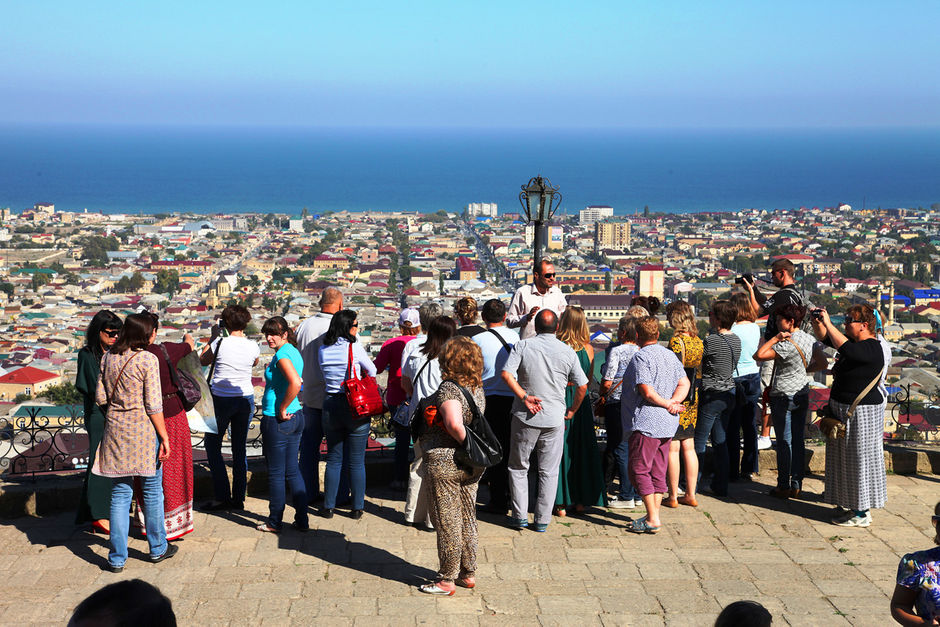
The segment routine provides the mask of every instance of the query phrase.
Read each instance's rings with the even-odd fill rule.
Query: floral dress
[[[701,364],[704,352],[704,344],[700,338],[683,334],[674,334],[669,343],[669,347],[677,356],[686,370],[686,374],[689,378],[692,385],[692,393],[690,398],[683,403],[683,409],[680,415],[679,427],[675,436],[677,440],[687,439],[694,436],[697,418],[697,407],[698,403],[697,382],[701,377]]]
[[[940,617],[940,546],[928,550],[907,554],[901,559],[898,569],[897,584],[902,587],[918,591],[915,603],[916,614],[927,623]]]

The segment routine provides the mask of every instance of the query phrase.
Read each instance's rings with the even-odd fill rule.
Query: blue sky
[[[375,2],[115,2],[35,0],[5,3],[0,11],[0,119],[7,123],[76,123],[443,127],[705,127],[940,126],[940,80],[935,45],[940,3],[930,1],[700,2],[449,2],[445,1]]]

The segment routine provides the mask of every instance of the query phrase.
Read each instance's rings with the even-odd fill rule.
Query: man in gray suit
[[[528,473],[530,456],[534,449],[538,456],[538,493],[532,529],[544,533],[550,520],[557,489],[559,467],[564,447],[564,421],[572,419],[586,395],[588,381],[573,350],[555,337],[559,319],[553,311],[544,309],[537,312],[535,319],[535,336],[516,343],[503,369],[502,377],[515,396],[512,409],[511,440],[509,455],[509,470],[512,506],[510,526],[517,528],[528,527]],[[565,406],[565,391],[569,382],[578,387],[571,407]]]

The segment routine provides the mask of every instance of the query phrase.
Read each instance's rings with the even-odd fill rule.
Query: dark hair
[[[221,314],[221,318],[224,325],[229,331],[243,331],[247,326],[251,320],[251,315],[249,311],[246,307],[239,305],[228,305],[223,310]]]
[[[789,259],[781,258],[774,261],[771,265],[771,273],[779,270],[783,270],[792,278],[795,273],[795,265]]]
[[[493,323],[500,323],[505,319],[506,311],[506,306],[500,299],[490,299],[484,303],[481,312],[481,317],[484,322],[492,324]]]
[[[123,324],[120,318],[110,310],[101,310],[95,314],[88,326],[86,332],[86,347],[90,349],[93,355],[100,361],[104,351],[101,347],[100,334],[103,331],[121,330]]]
[[[290,327],[286,320],[281,316],[273,316],[265,321],[261,330],[262,334],[267,335],[282,335],[287,334],[287,341],[296,347],[296,337],[294,332]]]
[[[554,265],[550,258],[543,257],[535,267],[533,272],[541,276],[543,273],[546,265],[550,265],[554,266]]]
[[[864,322],[869,331],[875,333],[876,321],[873,308],[869,305],[865,304],[858,304],[849,307],[846,313],[846,323],[850,320],[858,320]]]
[[[344,339],[351,343],[356,342],[356,337],[350,333],[358,315],[354,310],[344,309],[333,314],[329,327],[324,336],[323,342],[325,346],[334,345],[338,339]]]
[[[459,299],[454,306],[454,313],[460,323],[465,325],[472,324],[476,319],[478,310],[476,301],[474,298],[467,296]]]
[[[635,296],[631,302],[631,306],[635,305],[643,307],[651,316],[655,316],[659,309],[661,304],[659,299],[654,296]]]
[[[718,616],[714,625],[716,627],[769,627],[772,623],[772,614],[758,602],[747,600],[742,600],[727,605]]]
[[[542,309],[537,312],[535,319],[534,327],[537,334],[547,333],[556,334],[558,327],[558,317],[553,310],[546,309]]]
[[[627,315],[621,318],[618,327],[618,335],[622,335],[624,342],[632,343],[636,344],[638,340],[637,327],[637,319],[631,316]]]
[[[752,308],[749,295],[739,292],[732,294],[730,300],[731,304],[736,307],[737,315],[736,322],[746,321],[753,322],[757,319]]]
[[[427,338],[421,351],[430,360],[438,357],[445,343],[456,334],[457,326],[455,321],[450,316],[439,316],[430,323],[427,333]]]
[[[718,300],[713,303],[711,309],[711,313],[714,317],[719,329],[730,329],[732,325],[736,322],[738,313],[736,307],[726,300]]]
[[[150,342],[150,338],[155,328],[154,323],[154,315],[148,312],[131,314],[126,317],[120,334],[109,352],[116,354],[122,354],[129,349],[135,350],[148,348]]]
[[[156,587],[139,579],[133,579],[116,582],[99,589],[81,602],[75,609],[68,623],[69,627],[108,625],[122,626],[131,625],[138,627],[175,627],[177,623],[171,601]]]
[[[795,303],[789,303],[776,310],[775,315],[785,318],[792,321],[797,327],[801,324],[805,316],[806,308]]]

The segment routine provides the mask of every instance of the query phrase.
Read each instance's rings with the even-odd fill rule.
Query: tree
[[[604,291],[610,292],[612,288],[612,274],[609,270],[605,272],[604,285]]]
[[[116,286],[119,292],[138,291],[143,287],[145,281],[142,275],[139,271],[135,271],[130,277],[122,277],[118,282]]]
[[[31,281],[33,291],[37,291],[43,286],[49,283],[52,280],[48,274],[39,272],[35,272],[32,276]]]
[[[12,298],[15,290],[15,286],[11,283],[7,282],[2,282],[4,283],[0,283],[0,291],[6,293],[8,297]]]
[[[107,237],[101,236],[85,236],[78,241],[82,246],[82,259],[87,260],[93,264],[103,266],[108,264],[107,252],[120,249],[120,241],[115,237],[111,236]]]
[[[262,299],[262,308],[271,311],[275,310],[277,306],[277,300],[270,296],[267,296]]]
[[[71,382],[63,382],[63,383],[51,386],[38,394],[38,397],[47,399],[52,403],[56,405],[66,405],[79,404],[83,402],[83,397]]]
[[[162,269],[158,271],[156,281],[154,285],[154,292],[159,293],[166,294],[171,297],[176,293],[179,287],[179,273],[175,270]]]

